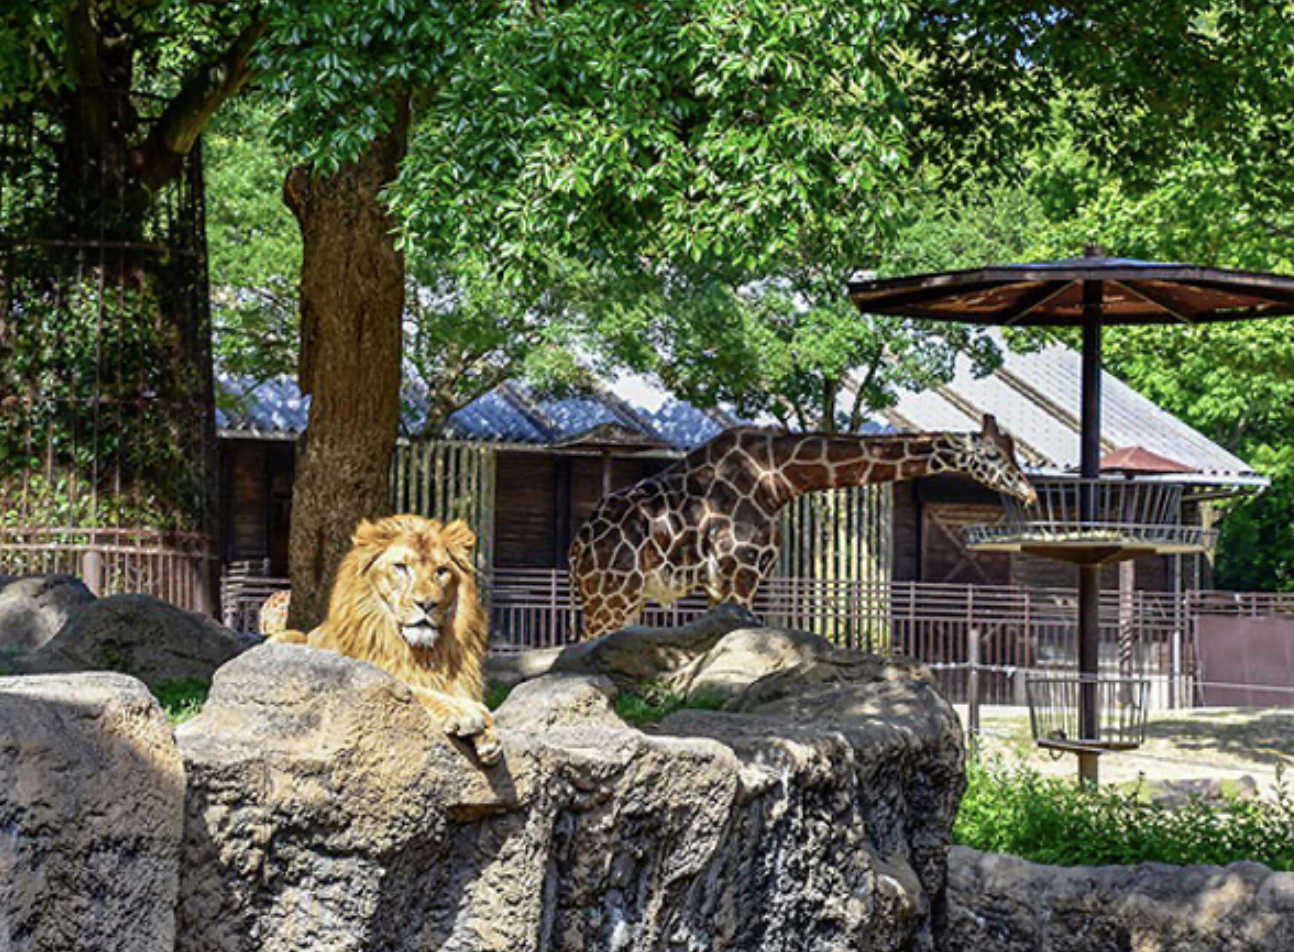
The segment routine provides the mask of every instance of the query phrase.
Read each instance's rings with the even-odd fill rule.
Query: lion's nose
[[[435,599],[425,599],[417,602],[417,603],[424,613],[430,614],[438,605],[438,601]]]

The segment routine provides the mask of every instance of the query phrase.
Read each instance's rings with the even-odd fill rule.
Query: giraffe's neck
[[[800,495],[817,491],[920,478],[936,471],[942,434],[906,435],[887,437],[856,437],[844,435],[811,434],[789,435],[774,440],[774,458],[780,468],[780,504],[785,504]]]

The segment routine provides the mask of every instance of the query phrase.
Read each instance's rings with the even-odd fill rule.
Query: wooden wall
[[[894,485],[893,508],[893,559],[895,580],[990,585],[1010,585],[1033,588],[1051,587],[1070,588],[1076,586],[1076,569],[1071,565],[1026,554],[977,553],[966,550],[962,532],[967,525],[992,523],[1002,518],[1002,509],[995,493],[966,478],[942,476]],[[1172,591],[1176,564],[1170,556],[1158,556],[1134,561],[1130,577],[1134,588],[1150,591]],[[1108,565],[1102,571],[1102,586],[1113,589],[1120,587],[1120,566]],[[1183,568],[1187,573],[1194,569],[1195,556]]]
[[[221,560],[224,565],[236,561],[266,561],[270,576],[286,576],[288,569],[288,539],[296,445],[290,441],[254,439],[220,439],[219,444],[221,536],[220,541]]]
[[[570,542],[603,496],[603,459],[597,456],[503,451],[497,455],[496,499],[495,565],[502,568],[565,568]],[[609,459],[611,490],[627,487],[671,464],[670,458],[632,456]]]

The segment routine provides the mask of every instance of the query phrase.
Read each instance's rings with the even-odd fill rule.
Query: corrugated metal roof
[[[1025,466],[1037,471],[1066,472],[1077,468],[1079,453],[1079,405],[1081,362],[1078,353],[1059,344],[1031,353],[1006,353],[1003,367],[987,377],[975,378],[969,359],[959,359],[955,378],[945,387],[918,393],[902,392],[896,405],[862,428],[863,433],[892,430],[965,431],[979,428],[983,414],[993,414],[1015,438]],[[647,378],[631,375],[600,384],[589,393],[543,396],[520,384],[509,382],[452,414],[445,434],[452,439],[549,446],[567,441],[609,423],[680,451],[693,449],[732,425],[748,421],[722,409],[704,410],[678,399]],[[1103,375],[1103,452],[1122,446],[1139,446],[1188,466],[1206,477],[1263,485],[1249,465],[1172,416],[1110,374]],[[237,404],[238,410],[218,410],[218,426],[224,435],[292,437],[305,426],[308,404],[289,377],[272,380],[254,387],[227,375],[218,376],[222,407]],[[407,435],[419,433],[426,409],[412,386],[405,402],[404,425]]]
[[[958,360],[956,377],[947,386],[922,393],[904,393],[893,410],[882,414],[898,425],[925,430],[974,428],[984,413],[992,413],[1004,429],[1016,436],[1025,459],[1035,468],[1062,473],[1076,469],[1079,464],[1079,410],[1081,386],[1081,357],[1076,351],[1056,343],[1033,353],[1007,353],[1002,369],[990,375],[976,379],[968,359]],[[1254,477],[1252,467],[1153,403],[1110,373],[1103,373],[1102,452],[1133,444],[1180,462],[1205,475],[1223,477]]]

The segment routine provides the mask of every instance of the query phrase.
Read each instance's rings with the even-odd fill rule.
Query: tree
[[[1111,329],[1106,335],[1106,364],[1140,392],[1254,466],[1273,481],[1267,492],[1230,509],[1222,523],[1217,562],[1217,583],[1226,588],[1294,590],[1294,520],[1289,517],[1294,496],[1294,318],[1275,319],[1191,328],[1164,327]],[[1061,246],[1089,237],[1124,256],[1294,273],[1294,216],[1278,197],[1290,183],[1288,173],[1264,189],[1254,189],[1235,170],[1233,160],[1201,145],[1162,173],[1155,188],[1131,189],[1113,177],[1086,193],[1070,219],[1060,224],[1056,240]]]
[[[188,158],[213,112],[245,86],[251,74],[250,58],[265,25],[252,4],[161,4],[147,0],[41,0],[7,6],[0,18],[0,121],[5,127],[0,163],[5,185],[0,211],[5,318],[17,315],[4,342],[16,355],[0,369],[4,413],[0,416],[0,483],[21,481],[26,499],[38,458],[48,476],[42,491],[63,499],[79,524],[130,515],[155,528],[209,529],[210,497],[210,356],[201,248],[196,246],[198,167]],[[32,429],[41,426],[44,446],[33,452]],[[82,514],[76,496],[90,501]]]

